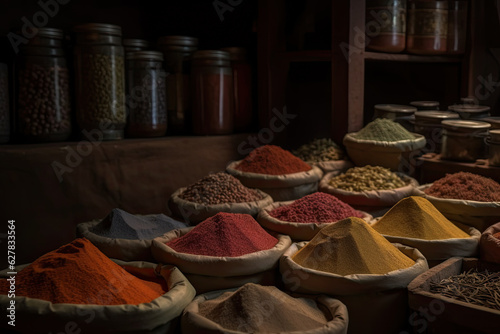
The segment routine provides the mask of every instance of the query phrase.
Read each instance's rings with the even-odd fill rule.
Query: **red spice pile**
[[[364,217],[361,213],[332,195],[320,192],[316,192],[295,201],[289,205],[279,207],[268,213],[275,218],[283,221],[305,223],[316,223],[335,222],[350,217],[356,217],[360,218]]]
[[[164,294],[167,290],[166,283],[161,284],[140,279],[131,274],[108,258],[87,239],[77,239],[72,242],[42,256],[18,273],[16,277],[16,296],[23,296],[45,300],[55,303],[114,305],[148,303]],[[0,293],[5,294],[8,290],[10,283],[5,279],[0,279]]]
[[[500,232],[498,232],[494,234],[493,233],[493,237],[494,237],[500,240]]]
[[[245,214],[223,213],[221,212],[203,221],[186,234],[167,243],[168,246],[180,253],[186,253],[198,255],[225,257],[236,257],[255,252],[270,249],[277,244],[278,240],[266,232],[255,220],[251,215]]]
[[[275,175],[289,174],[294,173],[307,171],[311,169],[311,166],[306,163],[302,160],[291,153],[275,145],[266,145],[255,149],[243,160],[234,168],[242,171],[262,174]]]
[[[432,186],[425,190],[425,193],[432,196],[443,198],[468,200],[486,202],[500,202],[500,184],[489,178],[466,172],[460,172],[453,174],[447,174],[445,177],[434,182]]]

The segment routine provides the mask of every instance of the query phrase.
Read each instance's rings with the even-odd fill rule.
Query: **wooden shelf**
[[[373,52],[364,52],[364,56],[365,60],[380,61],[390,61],[411,62],[434,63],[462,63],[462,57],[442,56],[425,56],[406,54],[396,54]]]
[[[330,62],[332,59],[332,52],[329,50],[307,50],[305,51],[291,51],[280,54],[279,57],[289,62]]]

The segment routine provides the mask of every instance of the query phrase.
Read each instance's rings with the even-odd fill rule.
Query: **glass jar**
[[[410,105],[417,108],[419,112],[420,111],[424,111],[426,110],[435,111],[439,110],[439,102],[435,101],[414,101],[410,102]]]
[[[405,49],[406,39],[406,0],[366,0],[366,9],[365,13],[366,21],[365,29],[367,37],[366,40],[367,41],[366,48],[370,50],[393,53],[401,52]]]
[[[166,89],[165,83],[166,73],[162,67],[163,57],[162,52],[150,51],[138,51],[128,53],[126,57],[127,67],[127,103],[128,119],[126,131],[127,135],[131,137],[156,137],[165,135],[167,128]]]
[[[73,29],[76,34],[75,61],[77,119],[83,135],[87,137],[86,133],[93,131],[100,131],[104,140],[123,139],[124,129],[126,121],[125,102],[124,49],[122,45],[121,27],[115,25],[90,23],[78,26]]]
[[[461,161],[475,162],[477,159],[486,158],[486,150],[485,139],[491,126],[489,123],[479,121],[459,120],[447,120],[442,121],[443,131],[443,139],[441,155],[441,159]]]
[[[230,56],[228,52],[212,50],[196,51],[193,56],[192,67],[193,125],[193,133],[200,135],[230,134],[233,130],[234,104],[233,82],[232,69],[230,63]]]
[[[0,63],[0,143],[5,143],[9,141],[10,137],[10,129],[9,98],[8,71],[8,67],[5,63]]]
[[[494,129],[496,130],[491,130],[489,133],[489,137],[486,142],[488,144],[489,150],[488,156],[489,164],[489,165],[496,166],[500,166],[500,129]]]
[[[408,29],[407,38],[407,51],[410,53],[426,55],[439,54],[445,54],[447,50],[448,18],[448,1],[409,1]]]
[[[417,111],[417,107],[403,105],[391,104],[377,104],[374,108],[374,118],[387,118],[392,120],[402,125],[406,129],[411,132],[413,132],[414,113]]]
[[[455,113],[443,111],[415,111],[415,117],[414,132],[422,135],[426,138],[427,144],[426,148],[428,153],[433,152],[439,153],[441,151],[442,135],[442,126],[441,122],[444,120],[454,120],[459,119],[459,115]]]
[[[231,64],[233,72],[234,108],[234,129],[237,131],[248,131],[253,122],[252,96],[252,91],[251,68],[246,59],[246,52],[245,48],[233,47],[222,48],[223,51],[229,52],[231,60]]]
[[[169,133],[176,134],[183,134],[188,133],[191,125],[191,101],[189,96],[190,92],[190,60],[193,53],[197,50],[198,42],[197,38],[185,36],[165,36],[159,38],[157,45],[158,49],[163,52],[165,63],[165,68],[169,75],[166,77],[167,97],[168,102],[167,109]]]
[[[448,33],[447,40],[447,54],[463,54],[465,51],[466,38],[467,26],[467,10],[468,1],[449,1]]]
[[[69,138],[71,134],[71,107],[69,89],[69,80],[68,69],[64,51],[62,47],[63,37],[62,30],[50,28],[39,28],[37,35],[30,40],[27,45],[21,47],[16,64],[17,68],[16,72],[17,118],[17,131],[22,141],[27,142],[40,142],[63,141]]]
[[[458,113],[461,119],[468,120],[468,119],[475,120],[481,120],[490,116],[490,106],[478,105],[463,104],[461,105],[452,105],[447,108],[451,111]]]
[[[146,40],[142,39],[123,39],[122,43],[124,48],[125,53],[136,51],[143,51],[149,48],[150,47],[150,43]]]

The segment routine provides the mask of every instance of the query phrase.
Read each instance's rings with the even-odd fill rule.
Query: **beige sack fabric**
[[[391,190],[377,190],[358,192],[353,192],[335,188],[329,184],[330,179],[342,173],[339,170],[325,175],[322,179],[319,185],[319,191],[321,191],[335,196],[344,202],[353,206],[376,207],[387,207],[392,206],[404,198],[410,196],[414,193],[414,189],[418,186],[418,181],[402,173],[395,172],[407,185],[406,186]]]
[[[403,330],[408,321],[407,286],[413,279],[428,269],[427,261],[421,253],[416,249],[401,245],[394,244],[401,251],[416,262],[412,267],[391,272],[384,275],[363,274],[342,276],[326,272],[319,271],[303,267],[292,260],[293,255],[308,243],[303,242],[293,244],[280,259],[280,270],[284,284],[288,290],[311,294],[326,294],[338,299],[347,306],[349,313],[349,324],[348,333],[397,333]]]
[[[18,296],[15,297],[16,315],[16,323],[15,330],[24,333],[66,333],[70,327],[72,332],[97,333],[114,332],[139,333],[166,333],[172,329],[171,322],[176,319],[193,299],[196,293],[193,287],[179,269],[171,266],[162,266],[160,273],[167,282],[169,291],[151,302],[137,305],[111,305],[53,304],[48,301]],[[112,260],[132,273],[138,274],[142,277],[156,277],[154,270],[158,265],[145,262],[127,262]],[[7,295],[0,295],[0,305],[4,310],[8,307],[10,300]],[[4,278],[8,277],[7,270],[0,272],[0,277]],[[17,273],[28,265],[16,267]],[[6,328],[7,324],[5,320],[0,327]]]
[[[419,187],[414,190],[414,195],[423,197],[430,201],[446,218],[454,222],[458,222],[475,228],[481,232],[485,231],[490,226],[498,222],[500,217],[500,202],[484,202],[464,200],[440,198],[428,195],[424,191],[433,184],[426,184]]]
[[[226,334],[246,333],[246,331],[238,331],[227,329],[213,321],[203,316],[199,313],[199,305],[205,301],[217,298],[226,292],[233,292],[237,289],[230,289],[221,291],[213,291],[196,297],[186,308],[183,313],[181,320],[181,326],[183,333],[197,334],[216,333]],[[324,327],[299,332],[306,334],[346,334],[349,320],[347,308],[340,301],[324,295],[308,296],[294,294],[293,297],[298,298],[303,298],[314,299],[318,305],[323,306],[325,314],[329,314],[332,318]],[[263,306],[262,310],[256,310],[256,315],[262,318],[265,322],[267,318],[272,317],[272,311],[264,299],[262,302]],[[296,331],[289,333],[300,333]]]
[[[174,216],[193,225],[198,223],[220,212],[248,214],[256,217],[260,210],[262,208],[272,203],[273,201],[272,197],[259,189],[256,189],[258,193],[262,196],[262,199],[257,201],[241,203],[227,203],[212,205],[208,205],[187,201],[178,196],[187,189],[185,187],[177,190],[172,194],[169,200],[169,208]]]
[[[480,241],[480,259],[484,261],[496,263],[500,263],[500,240],[492,235],[500,232],[500,222],[497,223],[491,226],[482,233]]]
[[[262,209],[257,217],[257,221],[265,228],[272,231],[290,236],[292,240],[309,241],[315,236],[320,229],[334,222],[326,223],[303,223],[282,221],[271,216],[269,212],[281,206],[292,204],[295,201],[287,201],[285,202],[276,202]],[[363,218],[366,222],[370,222],[374,218],[366,212],[362,212]]]
[[[309,194],[317,191],[318,185],[323,173],[319,167],[313,165],[311,170],[304,172],[280,175],[271,175],[243,172],[234,168],[240,163],[240,161],[236,161],[229,164],[226,169],[227,172],[237,178],[246,187],[259,189],[270,195],[274,201],[285,201],[297,199]]]
[[[314,165],[319,167],[325,173],[329,173],[329,172],[345,170],[354,167],[354,165],[351,161],[347,160],[331,160],[333,161],[312,162],[306,162],[310,164],[310,165]]]

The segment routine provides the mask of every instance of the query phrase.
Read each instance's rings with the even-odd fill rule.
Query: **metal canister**
[[[490,116],[490,106],[479,105],[459,104],[457,105],[452,105],[448,107],[448,110],[454,112],[458,113],[461,119],[468,120],[481,120],[485,118]]]
[[[490,124],[486,122],[467,120],[448,120],[442,121],[443,131],[443,139],[441,155],[441,159],[460,161],[466,161],[473,162],[479,159],[486,157],[486,150],[485,139],[491,126]]]
[[[414,114],[417,110],[417,108],[412,106],[393,104],[378,104],[374,106],[374,118],[385,118],[390,119],[400,124],[408,130],[408,131],[413,132]]]
[[[487,139],[487,143],[489,146],[489,164],[495,166],[500,166],[500,129],[494,129],[496,130],[491,130],[489,134],[490,134],[488,141]]]
[[[150,47],[150,43],[146,40],[142,39],[123,39],[122,43],[124,48],[125,53],[136,51],[142,51],[146,50]]]
[[[417,108],[419,111],[428,110],[435,111],[439,110],[439,102],[437,101],[414,101],[410,102],[410,105]]]
[[[438,153],[441,151],[442,137],[442,126],[441,121],[446,120],[459,119],[459,115],[455,113],[443,111],[439,111],[419,111],[415,113],[415,117],[414,132],[424,135],[427,141],[427,148],[429,152],[434,152]]]

